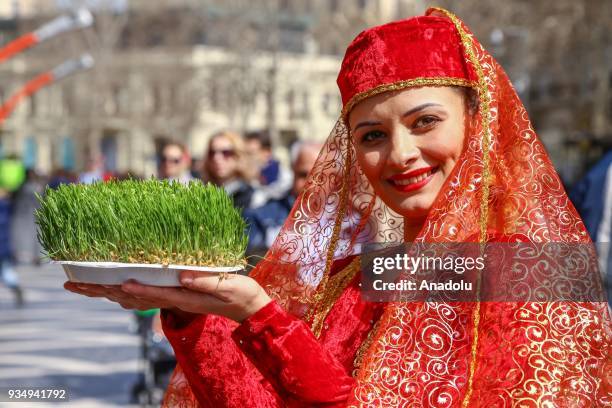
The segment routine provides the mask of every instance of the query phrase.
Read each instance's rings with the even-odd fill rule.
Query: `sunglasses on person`
[[[217,154],[221,154],[225,159],[236,156],[235,155],[235,151],[231,149],[222,149],[218,150],[209,150],[208,153],[208,157],[211,158],[215,157]]]
[[[161,162],[164,163],[169,163],[177,165],[180,164],[181,160],[181,158],[166,156],[162,156],[161,158]]]

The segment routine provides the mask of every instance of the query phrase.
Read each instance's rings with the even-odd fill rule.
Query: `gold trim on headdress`
[[[349,113],[356,104],[367,98],[384,92],[401,90],[412,87],[433,86],[462,86],[466,87],[477,88],[477,84],[473,81],[467,80],[462,78],[442,77],[420,77],[412,79],[400,81],[386,84],[382,84],[371,89],[355,94],[347,103],[344,107],[341,115],[346,122]]]
[[[479,62],[474,51],[472,42],[469,36],[463,28],[461,21],[452,13],[444,9],[435,7],[430,10],[438,11],[448,17],[454,24],[460,37],[465,52],[477,75],[481,119],[484,132],[482,140],[482,150],[483,154],[482,161],[483,165],[482,184],[482,193],[480,205],[481,212],[480,217],[480,234],[479,241],[484,244],[487,238],[489,183],[490,175],[489,162],[490,134],[490,98],[487,85],[482,67]],[[477,282],[476,297],[477,295],[476,304],[473,313],[473,340],[471,349],[470,368],[466,393],[462,402],[462,407],[465,408],[469,406],[473,390],[473,382],[476,370],[477,360],[477,352],[479,341],[480,303],[481,276],[479,274]]]

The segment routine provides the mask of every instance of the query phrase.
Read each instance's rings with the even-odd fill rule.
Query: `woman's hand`
[[[181,271],[180,276],[181,288],[148,286],[131,281],[126,282],[120,286],[110,286],[94,285],[68,282],[63,286],[70,291],[92,297],[104,297],[119,304],[126,309],[147,309],[154,308],[179,309],[186,312],[201,314],[217,314],[240,322],[253,314],[270,302],[270,298],[256,281],[249,277],[236,274],[224,274],[189,271]]]
[[[65,289],[72,292],[90,297],[101,297],[120,304],[125,309],[148,310],[158,308],[173,308],[167,301],[161,302],[149,299],[139,298],[133,296],[123,291],[120,285],[105,285],[81,283],[67,281],[63,284]]]

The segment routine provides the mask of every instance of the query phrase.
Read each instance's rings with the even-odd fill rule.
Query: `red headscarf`
[[[469,86],[478,93],[479,108],[468,127],[463,154],[437,197],[416,242],[454,242],[487,241],[491,235],[520,236],[530,242],[589,242],[588,235],[531,125],[524,108],[502,68],[457,17],[442,9],[429,9],[426,15],[365,30],[348,47],[338,79],[343,103],[342,114],[320,154],[303,191],[269,253],[252,274],[268,292],[293,313],[311,322],[315,333],[320,330],[317,312],[329,306],[321,304],[332,260],[359,253],[367,242],[403,242],[403,218],[394,213],[377,196],[357,163],[345,117],[356,103],[378,93],[420,86]],[[608,351],[612,337],[609,314],[606,303],[549,302],[479,303],[399,303],[388,303],[384,314],[374,330],[357,375],[358,383],[350,406],[385,407],[412,406],[442,407],[471,406],[602,406],[610,402],[610,382],[605,380],[612,367]]]

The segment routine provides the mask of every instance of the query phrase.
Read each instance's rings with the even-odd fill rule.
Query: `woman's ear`
[[[479,101],[478,94],[476,90],[472,88],[465,88],[465,96],[467,112],[471,116],[475,115],[478,111],[479,105]]]

